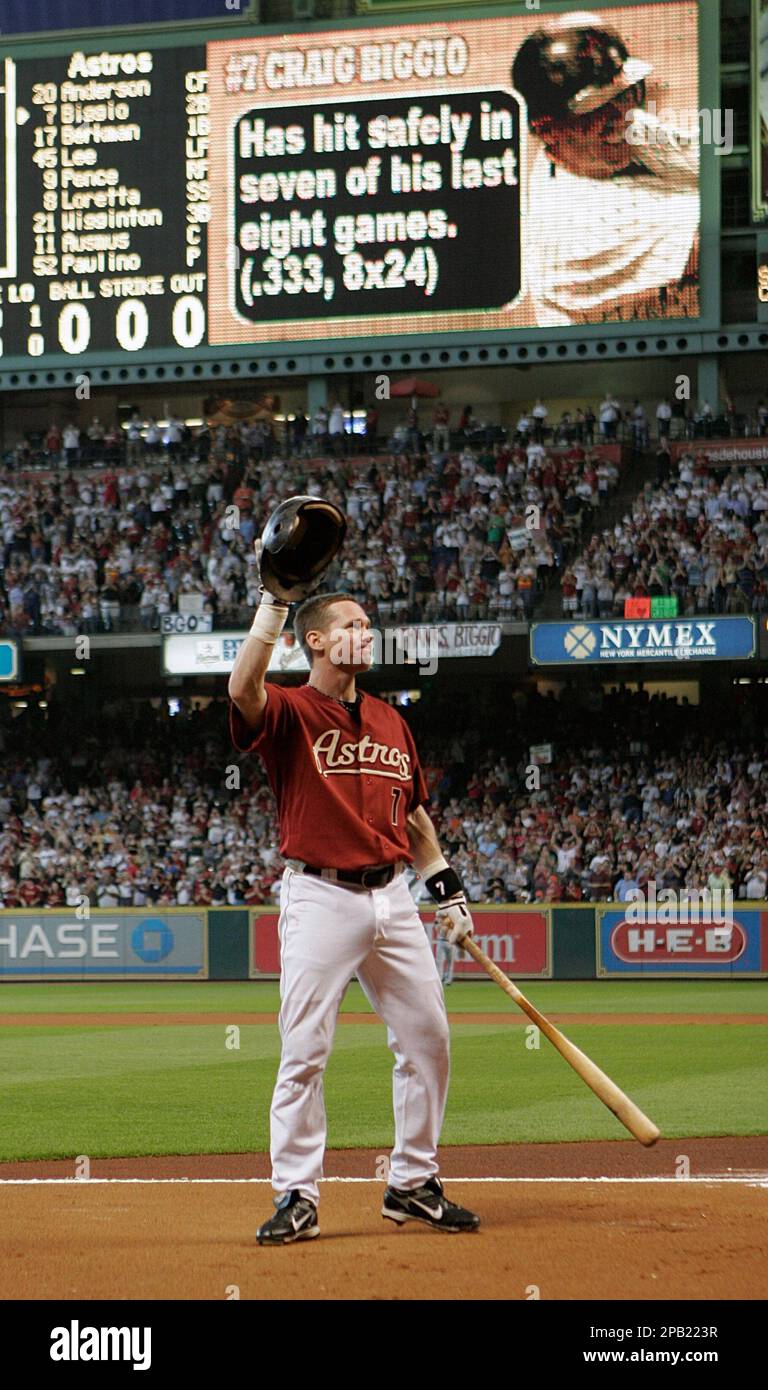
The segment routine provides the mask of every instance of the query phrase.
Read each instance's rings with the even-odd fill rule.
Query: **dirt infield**
[[[276,1013],[229,1012],[205,1013],[179,1012],[114,1013],[103,1011],[92,1013],[0,1013],[0,1026],[25,1027],[54,1026],[75,1027],[178,1026],[277,1025]],[[746,1014],[614,1013],[553,1013],[546,1016],[557,1025],[767,1025],[768,1015]],[[523,1012],[506,1013],[493,1012],[481,1013],[448,1012],[449,1024],[485,1024],[526,1025],[529,1021]],[[347,1012],[338,1015],[338,1023],[384,1025],[376,1014]]]
[[[373,1179],[383,1155],[367,1150],[328,1152],[321,1192],[319,1240],[281,1249],[261,1249],[254,1241],[255,1227],[272,1210],[267,1154],[95,1160],[89,1181],[74,1181],[72,1162],[5,1164],[0,1170],[0,1298],[276,1300],[579,1299],[765,1299],[768,1292],[768,1138],[661,1141],[652,1151],[625,1142],[445,1148],[439,1158],[450,1196],[479,1212],[483,1225],[474,1235],[446,1236],[412,1224],[399,1230],[380,1218],[382,1182]],[[689,1158],[691,1181],[674,1178],[681,1153]]]
[[[593,1299],[764,1299],[768,1293],[768,1190],[732,1184],[487,1183],[453,1181],[450,1195],[481,1213],[482,1225],[476,1235],[446,1236],[415,1225],[398,1230],[380,1218],[381,1184],[370,1182],[325,1184],[320,1203],[321,1238],[284,1249],[261,1249],[254,1241],[254,1228],[271,1210],[268,1186],[225,1184],[134,1185],[74,1183],[66,1186],[0,1187],[3,1260],[0,1269],[0,1297],[30,1299],[250,1299],[254,1300]]]

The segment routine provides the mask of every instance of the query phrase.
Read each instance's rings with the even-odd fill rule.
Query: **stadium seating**
[[[0,627],[6,633],[29,635],[155,630],[182,594],[199,594],[216,627],[247,625],[258,597],[252,542],[279,499],[297,492],[321,492],[344,508],[351,524],[341,563],[329,577],[367,605],[375,622],[478,618],[499,620],[529,617],[564,560],[578,547],[586,523],[617,487],[617,465],[594,457],[578,439],[586,429],[577,423],[546,430],[518,424],[512,442],[462,443],[448,453],[438,453],[422,438],[423,453],[389,452],[359,458],[335,456],[326,438],[319,447],[332,451],[315,459],[275,456],[269,431],[259,427],[203,429],[193,438],[180,428],[152,429],[150,441],[126,439],[96,422],[81,443],[66,450],[66,431],[49,430],[47,450],[18,449],[0,484],[0,521],[3,533]],[[557,447],[539,442],[545,434],[561,440]]]
[[[622,616],[626,598],[676,596],[681,615],[759,613],[768,611],[768,483],[764,469],[751,465],[714,471],[693,453],[683,456],[670,477],[664,465],[655,483],[648,482],[629,513],[611,528],[595,532],[577,560],[565,568],[562,579],[563,613],[592,618]]]
[[[649,881],[675,889],[731,886],[738,897],[765,898],[768,878],[768,760],[762,750],[763,687],[751,687],[727,712],[626,691],[611,695],[568,688],[559,699],[516,690],[511,701],[478,688],[476,718],[460,726],[450,690],[438,682],[408,714],[421,751],[438,837],[474,902],[601,901]],[[166,706],[126,702],[88,713],[51,706],[47,720],[32,707],[0,726],[0,907],[75,906],[83,896],[95,907],[275,902],[281,868],[272,798],[258,758],[242,760],[242,789],[228,791],[223,771],[237,759],[226,738],[226,701],[170,717]],[[552,737],[557,731],[552,764],[539,768],[533,789],[528,744]],[[489,747],[487,729],[498,731]]]

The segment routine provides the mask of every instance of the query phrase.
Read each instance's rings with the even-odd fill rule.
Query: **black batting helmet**
[[[263,531],[260,567],[263,586],[277,598],[290,603],[310,595],[342,545],[346,531],[346,518],[335,504],[313,496],[294,496],[281,503],[272,514]]]
[[[591,112],[645,78],[652,69],[651,63],[630,57],[628,49],[617,30],[603,23],[600,16],[585,14],[565,16],[548,27],[536,30],[522,44],[514,60],[512,71],[512,85],[525,98],[531,122],[546,117],[561,120]]]

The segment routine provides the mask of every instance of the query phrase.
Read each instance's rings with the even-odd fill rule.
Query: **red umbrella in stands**
[[[439,387],[427,381],[414,377],[401,379],[390,387],[390,397],[410,397],[412,410],[416,411],[419,398],[433,398],[441,395]]]
[[[390,397],[434,398],[440,395],[440,388],[433,384],[422,379],[411,377],[396,382],[390,388]]]

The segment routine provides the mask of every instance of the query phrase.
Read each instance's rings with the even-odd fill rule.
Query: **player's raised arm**
[[[342,544],[346,529],[346,520],[336,504],[311,496],[298,495],[282,502],[271,515],[260,539],[254,543],[260,575],[262,597],[249,634],[238,652],[228,684],[230,698],[251,729],[257,730],[262,723],[267,697],[264,681],[272,652],[286,622],[290,603],[305,598],[313,592]]]
[[[267,699],[265,679],[274,646],[282,631],[288,616],[289,605],[262,587],[262,596],[250,632],[238,651],[228,683],[228,694],[251,729],[257,729],[262,721]],[[257,559],[260,559],[262,541],[255,541]]]

